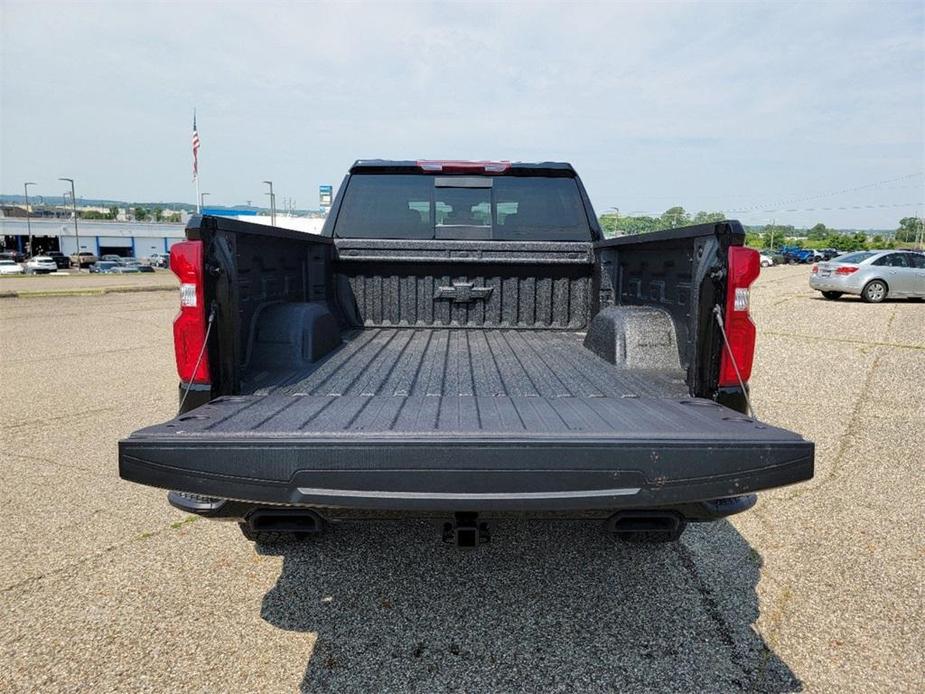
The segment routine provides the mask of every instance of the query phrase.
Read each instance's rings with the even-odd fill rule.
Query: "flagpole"
[[[198,152],[199,146],[198,129],[196,119],[196,110],[194,107],[193,130],[193,147],[194,169],[194,175],[196,202],[196,209],[197,215],[201,213],[201,201],[198,166]]]

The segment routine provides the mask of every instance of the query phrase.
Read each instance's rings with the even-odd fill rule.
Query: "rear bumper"
[[[294,508],[290,506],[272,506],[212,497],[205,497],[171,490],[168,494],[168,500],[171,505],[184,512],[218,520],[244,522],[256,512],[273,509],[279,512]],[[740,496],[650,508],[646,511],[671,511],[679,514],[692,523],[713,521],[746,511],[757,503],[757,494],[747,494]],[[324,520],[372,520],[386,518],[419,518],[433,516],[430,511],[406,511],[385,515],[375,510],[337,509],[329,507],[313,507]],[[577,511],[577,518],[607,518],[612,512],[608,509],[602,509],[598,515],[587,510]],[[569,518],[573,516],[567,511],[556,513],[552,518]],[[541,517],[548,517],[548,512],[535,512]]]
[[[119,466],[121,478],[142,484],[251,505],[274,505],[396,511],[571,511],[666,507],[741,496],[810,479],[813,474],[813,444],[805,441],[785,445],[701,447],[675,444],[613,447],[520,444],[515,446],[483,442],[468,452],[462,445],[442,452],[429,446],[352,446],[331,451],[280,441],[250,445],[242,443],[202,447],[179,443],[165,449],[163,442],[148,451],[144,440],[128,439],[120,442]],[[206,516],[216,509],[202,508]]]
[[[856,286],[856,282],[850,276],[845,279],[839,278],[833,275],[826,277],[820,277],[817,275],[811,275],[809,282],[811,288],[818,291],[835,291],[850,294],[860,294],[863,286]]]

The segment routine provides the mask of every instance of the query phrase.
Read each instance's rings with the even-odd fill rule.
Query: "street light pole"
[[[262,182],[269,186],[269,190],[268,194],[270,198],[271,214],[271,224],[276,227],[276,214],[275,199],[275,195],[273,191],[273,185],[272,181],[266,180]]]
[[[200,210],[205,207],[204,199],[207,196],[211,194],[207,192],[202,192],[204,193],[200,193]]]
[[[28,192],[28,187],[31,185],[37,185],[33,182],[25,182],[24,185],[25,199],[25,203],[27,218],[27,225],[29,240],[29,253],[30,257],[34,255],[33,248],[33,238],[31,228],[31,213]]]
[[[80,257],[80,249],[78,223],[77,217],[76,202],[74,179],[64,177],[60,177],[59,180],[70,183],[72,207],[74,221],[77,259],[77,272],[79,273],[81,268]]]

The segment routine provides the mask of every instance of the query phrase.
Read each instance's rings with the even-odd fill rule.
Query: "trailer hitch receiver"
[[[487,523],[478,520],[478,514],[473,512],[456,512],[452,522],[446,522],[443,527],[443,541],[454,544],[458,547],[472,548],[490,542],[490,531]]]

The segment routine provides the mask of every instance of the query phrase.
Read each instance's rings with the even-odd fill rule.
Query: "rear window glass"
[[[356,174],[350,178],[334,228],[335,235],[342,238],[540,240],[557,241],[591,240],[591,233],[577,182],[572,178],[540,177],[441,176],[406,174]]]
[[[851,253],[838,257],[834,259],[836,262],[858,264],[871,257],[876,254],[871,252],[858,252],[856,253]]]

